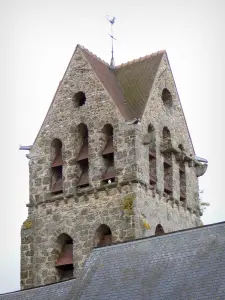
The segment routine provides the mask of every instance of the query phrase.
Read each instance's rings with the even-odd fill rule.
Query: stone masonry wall
[[[161,224],[163,228],[166,233],[183,229],[199,226],[202,226],[198,215],[195,214],[190,210],[180,205],[172,199],[161,195],[157,192],[155,188],[145,188],[142,184],[137,184],[135,191],[136,197],[136,203],[134,215],[135,215],[135,232],[136,238],[140,237],[145,237],[150,236],[155,234],[156,225]],[[140,225],[142,225],[141,215],[144,215],[151,229],[147,230]]]
[[[149,123],[154,127],[156,138],[156,153],[157,175],[157,182],[155,190],[157,197],[153,197],[149,194],[142,191],[142,196],[138,197],[139,201],[143,203],[149,199],[148,201],[153,201],[151,208],[152,213],[156,216],[160,216],[160,222],[166,226],[167,230],[171,230],[192,227],[202,224],[200,220],[199,211],[199,205],[197,201],[198,195],[198,179],[196,175],[196,169],[193,160],[185,161],[184,165],[186,177],[186,203],[180,202],[180,190],[179,163],[176,151],[171,153],[172,163],[172,176],[173,192],[171,196],[167,196],[163,191],[164,187],[164,183],[163,176],[164,172],[163,167],[164,155],[161,151],[162,139],[162,133],[165,126],[169,129],[171,136],[171,140],[173,148],[180,152],[178,145],[183,145],[185,154],[190,158],[194,160],[194,151],[188,131],[182,109],[176,89],[175,83],[168,63],[166,55],[164,55],[159,68],[154,87],[150,95],[149,100],[139,127],[138,142],[140,146],[137,151],[138,178],[148,186],[149,180],[149,165],[147,164],[149,149],[149,144],[143,144],[143,140],[148,131]],[[162,92],[165,87],[172,93],[172,107],[166,107],[162,100]],[[167,207],[177,207],[177,212],[172,210],[168,221],[168,213],[163,213],[164,209],[163,204],[165,208]],[[160,211],[153,209],[153,207],[158,200],[160,204]],[[146,207],[144,210],[146,212],[151,209]]]
[[[33,282],[35,286],[55,282],[59,280],[59,274],[55,266],[56,261],[59,254],[59,248],[57,242],[58,237],[63,233],[68,234],[73,240],[73,248],[75,275],[77,270],[81,267],[94,245],[94,238],[96,230],[101,224],[107,224],[111,229],[113,237],[113,242],[119,242],[134,239],[134,225],[132,216],[126,216],[123,207],[123,200],[126,195],[133,192],[131,186],[127,185],[118,189],[117,184],[112,184],[107,191],[99,189],[97,191],[93,189],[88,191],[88,195],[83,192],[76,196],[66,199],[61,196],[57,196],[49,201],[37,206],[35,214],[35,221],[33,230],[35,233],[34,239],[35,251],[33,258]]]
[[[33,222],[29,219],[27,219],[24,223],[21,230],[21,263],[20,261],[21,267],[21,286],[24,287],[29,288],[33,286],[33,267],[34,247],[34,232],[32,226],[33,226]]]
[[[172,154],[173,170],[173,197],[167,197],[163,192],[163,156],[160,149],[163,126],[167,126],[171,132],[172,139],[178,146],[181,142],[187,152],[194,154],[180,106],[178,102],[174,84],[166,60],[162,62],[155,87],[143,117],[140,125],[130,125],[126,123],[78,48],[72,59],[45,120],[30,153],[30,192],[28,225],[22,228],[21,235],[21,287],[25,288],[54,282],[59,280],[59,275],[55,267],[55,263],[59,253],[58,237],[63,233],[70,235],[73,240],[74,270],[74,276],[92,249],[95,232],[99,225],[104,223],[111,228],[113,236],[113,242],[120,242],[154,234],[154,229],[158,222],[162,224],[166,232],[199,225],[200,221],[194,206],[195,202],[193,192],[197,191],[198,186],[194,167],[189,167],[188,163],[185,164],[187,181],[187,204],[184,208],[179,202],[179,191],[178,164],[174,153]],[[116,182],[111,184],[102,185],[102,178],[105,168],[102,156],[105,141],[102,135],[102,130],[105,124],[111,124],[113,128],[114,155],[116,174]],[[80,189],[76,187],[79,178],[80,170],[76,162],[76,158],[81,148],[81,140],[78,127],[82,123],[87,124],[89,139],[89,187]],[[53,159],[51,145],[54,138],[60,139],[62,143],[63,173],[63,193],[58,195],[51,195],[51,164]],[[149,184],[149,164],[148,157],[149,145],[144,145],[143,140],[149,124],[154,125],[156,136],[157,187],[153,188]],[[174,97],[173,114],[165,109],[160,101],[160,92],[166,85]],[[82,91],[86,94],[86,102],[84,106],[76,107],[73,102],[74,93]],[[151,228],[146,230],[143,225],[143,217],[146,218]]]
[[[79,178],[80,170],[76,162],[76,158],[81,148],[81,144],[78,130],[78,126],[81,122],[87,125],[89,137],[89,173],[90,189],[101,188],[101,180],[103,173],[101,152],[104,146],[101,140],[103,127],[108,123],[112,125],[114,134],[115,166],[117,173],[117,181],[124,181],[132,177],[135,171],[135,153],[134,149],[135,138],[130,126],[125,125],[122,117],[92,70],[78,49],[73,58],[48,113],[30,153],[30,200],[28,206],[34,221],[32,246],[35,250],[33,257],[33,285],[54,282],[57,278],[56,269],[52,269],[58,252],[51,253],[51,232],[56,230],[59,223],[62,228],[70,231],[76,241],[75,267],[81,264],[90,248],[90,243],[84,243],[84,238],[90,229],[90,241],[96,224],[100,225],[100,220],[105,221],[111,218],[107,225],[111,226],[119,221],[118,209],[120,196],[114,195],[112,201],[115,207],[110,211],[104,199],[106,192],[100,194],[100,200],[96,200],[93,195],[89,195],[88,189],[81,189],[88,193],[80,199],[79,191],[76,187]],[[54,138],[59,138],[62,143],[63,173],[63,194],[59,196],[51,195],[51,164],[53,159],[51,145]],[[74,93],[84,90],[86,97],[86,102],[84,106],[76,107],[73,102]],[[114,229],[117,239],[127,238],[128,233],[120,231],[133,228],[120,221],[121,225],[117,227],[118,233]],[[27,274],[28,268],[24,263],[21,267],[21,274]],[[23,239],[22,238],[21,257],[25,256]],[[29,277],[22,281],[22,288],[28,287],[26,281]],[[78,241],[82,235],[83,231],[83,240]],[[81,204],[78,209],[76,201]],[[86,202],[90,207],[88,213]],[[101,210],[101,204],[105,209]],[[56,201],[57,196],[61,199]],[[90,203],[94,204],[92,209]],[[130,239],[132,233],[129,231]],[[81,246],[82,241],[85,246]]]

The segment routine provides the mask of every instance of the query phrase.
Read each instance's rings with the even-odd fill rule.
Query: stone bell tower
[[[76,276],[76,272],[83,264],[94,246],[103,246],[143,237],[201,225],[198,198],[198,177],[205,173],[207,166],[196,157],[166,53],[162,51],[128,63],[112,68],[86,49],[78,45],[57,90],[48,112],[39,132],[27,156],[29,160],[30,187],[29,191],[28,216],[22,227],[21,234],[21,287],[26,288],[55,282]]]

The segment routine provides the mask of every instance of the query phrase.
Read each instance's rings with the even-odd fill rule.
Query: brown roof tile
[[[135,118],[141,118],[146,105],[161,59],[165,51],[160,51],[158,52],[121,65],[117,67],[113,70],[109,65],[83,47],[79,45],[81,50],[102,83],[125,119],[128,120]]]
[[[82,51],[82,52],[87,60],[90,64],[99,79],[103,84],[108,93],[113,100],[119,110],[124,118],[127,120],[132,119],[133,117],[127,105],[122,91],[119,86],[115,75],[114,70],[111,69],[109,65],[108,65],[90,52],[88,50],[81,46],[79,46]]]
[[[164,53],[164,51],[160,51],[160,52],[150,55],[117,67],[116,70],[116,77],[119,83],[130,110],[133,115],[138,118],[141,118],[147,103],[148,98],[161,60]]]

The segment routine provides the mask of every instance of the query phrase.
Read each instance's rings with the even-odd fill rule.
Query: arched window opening
[[[163,228],[161,224],[158,224],[156,227],[155,231],[155,235],[158,236],[163,235],[165,233]]]
[[[163,130],[163,136],[162,145],[164,149],[164,150],[169,149],[170,149],[172,145],[171,140],[171,135],[169,129],[166,127],[164,127]]]
[[[62,142],[58,139],[54,139],[52,143],[52,150],[53,162],[51,167],[52,175],[52,180],[51,189],[52,193],[58,193],[62,192],[63,188],[63,184],[62,186],[63,180],[63,169],[62,150]]]
[[[75,107],[79,107],[85,105],[86,101],[86,97],[84,92],[80,91],[74,95],[73,99],[75,106]]]
[[[88,129],[86,125],[84,124],[80,124],[78,127],[79,140],[81,141],[81,147],[79,153],[77,157],[77,162],[79,165],[81,171],[80,178],[79,178],[77,186],[80,187],[85,187],[89,185],[89,156],[88,158],[89,153],[88,148],[89,148],[88,141]]]
[[[164,90],[163,88],[162,95],[162,100],[165,106],[167,107],[171,107],[172,105],[172,96],[169,90],[165,88]]]
[[[183,162],[180,162],[179,167],[179,171],[180,187],[180,201],[184,203],[185,205],[186,199],[186,179],[185,166]]]
[[[154,127],[150,124],[148,127],[148,134],[150,143],[149,144],[149,181],[150,185],[156,185],[157,180],[156,175],[156,158],[155,141],[155,132]]]
[[[108,124],[106,124],[103,129],[102,131],[104,135],[105,143],[105,145],[102,153],[103,161],[104,159],[105,172],[102,179],[104,183],[110,183],[115,181],[116,173],[114,162],[114,155],[113,136],[113,129],[112,125]]]
[[[113,135],[113,128],[111,124],[106,124],[103,128],[102,132],[108,137],[114,136]]]
[[[73,278],[73,272],[74,268],[73,263],[73,242],[72,238],[68,235],[67,234],[63,234],[58,238],[58,242],[60,246],[60,253],[56,262],[56,267],[58,271],[61,282],[62,280],[66,280],[72,278]]]
[[[164,170],[164,192],[171,196],[172,193],[173,180],[172,167],[172,156],[170,151],[166,151],[169,150],[171,147],[171,137],[169,129],[166,127],[164,127],[163,130],[163,142],[162,140],[163,148],[163,152],[164,164],[163,162]]]
[[[95,236],[94,245],[97,247],[107,246],[112,244],[112,233],[110,227],[104,224],[101,224],[96,231]]]

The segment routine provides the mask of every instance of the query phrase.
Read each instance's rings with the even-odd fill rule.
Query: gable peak
[[[99,61],[104,64],[108,67],[110,68],[110,65],[95,54],[93,53],[89,50],[83,46],[79,44],[76,46],[79,47],[79,48],[87,53]]]

